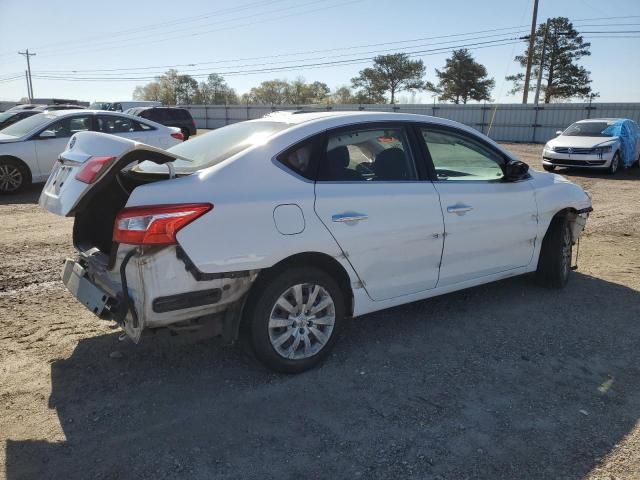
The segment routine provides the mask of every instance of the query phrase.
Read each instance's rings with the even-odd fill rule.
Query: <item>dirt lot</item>
[[[91,315],[65,292],[58,279],[62,261],[70,254],[71,221],[42,212],[36,204],[40,188],[1,201],[0,272],[0,477],[13,478],[203,478],[239,479],[300,478],[437,478],[456,479],[479,478],[640,478],[640,234],[640,169],[613,176],[569,172],[569,176],[592,192],[595,210],[580,248],[580,268],[562,292],[535,287],[526,277],[513,279],[382,312],[349,322],[334,354],[320,369],[298,376],[281,376],[265,371],[241,350],[208,340],[160,335],[147,338],[138,346],[118,339],[119,332]],[[537,167],[541,146],[509,145],[524,160]]]

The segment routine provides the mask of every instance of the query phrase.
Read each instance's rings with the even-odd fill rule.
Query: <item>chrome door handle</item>
[[[364,214],[354,213],[346,213],[344,214],[337,214],[332,216],[332,221],[340,223],[349,223],[362,221],[368,219],[368,215]]]
[[[464,204],[457,203],[459,204],[452,205],[447,207],[447,212],[450,213],[454,213],[460,216],[465,214],[470,211],[474,209],[472,208],[474,207]]]

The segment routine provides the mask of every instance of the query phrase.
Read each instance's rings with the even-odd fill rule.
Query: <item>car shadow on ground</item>
[[[37,184],[32,184],[25,188],[25,190],[17,194],[8,194],[0,196],[0,205],[25,204],[37,204],[39,199],[40,194],[44,186],[44,183],[35,183]]]
[[[347,322],[334,354],[319,368],[296,377],[268,373],[239,348],[223,347],[215,341],[157,335],[137,345],[118,341],[116,333],[81,340],[69,358],[52,362],[50,409],[55,409],[67,441],[56,443],[25,440],[8,440],[6,478],[257,478],[552,478],[579,479],[593,469],[635,425],[640,413],[639,291],[578,273],[563,292],[536,287],[526,278],[512,279],[381,312]],[[109,358],[114,349],[122,353],[122,359]]]

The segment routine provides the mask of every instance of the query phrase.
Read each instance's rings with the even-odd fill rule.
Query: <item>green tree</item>
[[[198,91],[194,103],[199,104],[223,105],[226,104],[237,104],[239,101],[238,96],[234,89],[227,84],[223,77],[218,74],[213,73],[208,76],[206,81],[202,82],[198,85]]]
[[[289,83],[284,80],[276,79],[274,80],[263,81],[259,86],[251,88],[249,93],[249,97],[252,103],[277,105],[286,104],[290,95],[289,90]]]
[[[352,94],[351,89],[347,86],[343,86],[338,88],[332,93],[331,98],[332,103],[341,104],[350,104],[356,102]]]
[[[418,90],[423,89],[425,85],[422,79],[425,73],[424,63],[420,60],[411,60],[408,55],[401,53],[388,55],[382,55],[374,58],[374,66],[361,71],[358,76],[352,79],[353,88],[360,88],[359,94],[363,94],[363,98],[379,100],[388,91],[390,98],[390,103],[395,103],[395,97],[398,92],[409,90]]]
[[[550,20],[548,33],[545,24],[540,25],[536,32],[533,53],[533,65],[530,86],[531,91],[535,89],[537,76],[540,67],[544,37],[547,32],[546,52],[542,66],[543,77],[542,88],[544,94],[544,104],[556,100],[567,99],[575,97],[586,97],[591,93],[590,80],[590,72],[577,63],[582,57],[590,55],[590,42],[584,42],[583,38],[574,28],[572,23],[565,17],[555,17]],[[524,74],[520,73],[515,75],[507,76],[506,79],[513,82],[512,95],[523,90]],[[527,47],[522,55],[515,56],[515,60],[524,68],[526,66],[529,49]]]
[[[481,64],[477,63],[467,49],[454,50],[451,57],[446,60],[445,66],[442,70],[434,69],[439,80],[437,86],[427,81],[426,89],[437,94],[441,100],[450,101],[456,104],[461,103],[465,104],[470,100],[480,101],[485,100],[490,100],[490,93],[495,84],[495,80],[487,78],[487,69]]]

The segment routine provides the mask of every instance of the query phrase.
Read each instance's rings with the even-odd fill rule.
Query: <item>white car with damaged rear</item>
[[[529,272],[550,287],[564,287],[571,273],[572,253],[592,208],[590,197],[581,188],[558,175],[532,171],[502,147],[476,131],[455,122],[419,115],[359,112],[274,113],[264,118],[229,125],[166,150],[99,133],[77,133],[52,173],[40,197],[40,206],[58,215],[74,216],[73,240],[79,257],[66,260],[62,278],[68,289],[96,315],[117,321],[134,341],[139,341],[144,331],[166,327],[176,331],[193,330],[207,326],[232,342],[243,324],[257,357],[274,371],[301,372],[319,363],[331,350],[345,319]]]
[[[80,110],[63,110],[49,111],[28,117],[0,130],[0,194],[11,194],[19,192],[32,183],[43,182],[47,179],[59,155],[65,148],[71,136],[75,133],[85,131],[98,131],[163,148],[167,148],[182,142],[183,136],[180,129],[162,125],[152,121],[122,114],[82,109]]]

